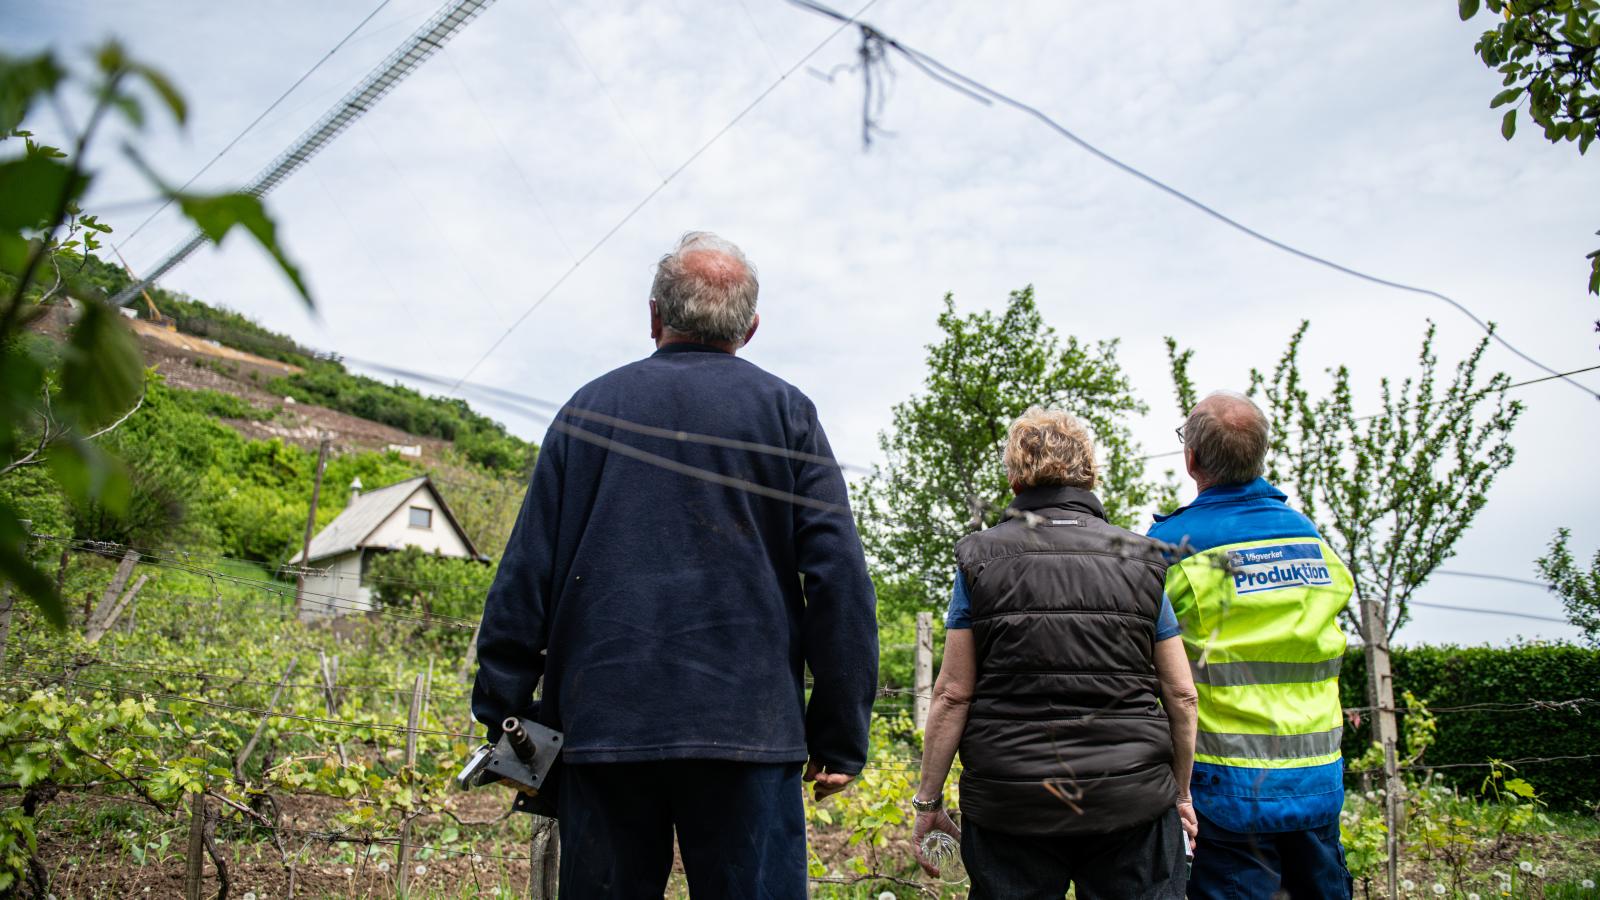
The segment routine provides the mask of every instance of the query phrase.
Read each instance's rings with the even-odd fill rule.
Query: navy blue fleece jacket
[[[608,373],[578,391],[550,428],[487,601],[478,642],[479,670],[473,692],[473,712],[495,738],[506,714],[525,713],[565,733],[563,759],[569,764],[688,759],[799,763],[810,756],[839,772],[856,773],[864,763],[877,674],[875,598],[842,479],[812,404],[799,390],[742,359],[706,346],[670,343],[650,357]],[[531,699],[541,676],[545,679],[541,705]]]

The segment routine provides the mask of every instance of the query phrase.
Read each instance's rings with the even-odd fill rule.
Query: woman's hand
[[[945,810],[941,809],[925,813],[919,812],[915,815],[913,838],[914,855],[924,871],[934,877],[939,877],[940,873],[939,867],[925,857],[922,851],[923,839],[932,831],[941,831],[949,835],[959,843],[961,832]]]
[[[1178,799],[1176,804],[1183,830],[1189,838],[1192,847],[1197,840],[1198,832],[1198,825],[1197,816],[1190,797],[1184,795]]]

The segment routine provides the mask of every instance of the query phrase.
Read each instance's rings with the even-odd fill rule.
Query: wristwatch
[[[924,801],[913,796],[911,803],[914,810],[919,813],[924,813],[937,811],[943,809],[943,797],[940,795],[931,800]]]

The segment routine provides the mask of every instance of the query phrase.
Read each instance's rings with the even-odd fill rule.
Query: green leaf
[[[0,501],[0,580],[13,586],[31,601],[49,623],[57,629],[64,628],[66,621],[65,610],[50,578],[37,568],[27,557],[25,550],[28,534],[8,503]]]
[[[131,501],[131,483],[125,470],[116,458],[109,455],[92,443],[79,438],[68,440],[52,448],[46,460],[55,479],[67,495],[80,505],[98,502],[110,514],[119,516],[126,512]]]
[[[95,55],[97,64],[102,72],[109,76],[121,71],[127,66],[128,60],[120,41],[113,39],[107,41],[98,48]]]
[[[14,275],[20,274],[25,267],[29,252],[29,242],[14,232],[0,230],[0,270]]]
[[[1501,131],[1503,138],[1508,141],[1514,136],[1516,127],[1516,109],[1514,108],[1507,111],[1502,120]]]
[[[31,106],[40,96],[52,93],[66,75],[49,52],[34,56],[19,58],[0,53],[0,136],[11,134],[25,119]]]
[[[1497,108],[1507,103],[1515,101],[1522,94],[1523,89],[1520,87],[1506,89],[1500,92],[1491,101],[1490,108]]]
[[[13,762],[10,770],[22,787],[26,787],[43,780],[50,775],[51,764],[48,758],[25,753],[16,758]]]
[[[288,260],[277,240],[275,223],[268,215],[259,197],[242,193],[232,193],[206,196],[178,194],[177,198],[183,211],[209,239],[218,244],[235,225],[240,225],[250,232],[278,264],[308,307],[315,306],[298,268]]]
[[[139,398],[143,385],[142,362],[135,338],[123,324],[120,316],[104,303],[93,301],[81,302],[80,318],[73,329],[62,355],[59,406],[75,417],[75,424],[86,430],[108,424],[129,410]]]
[[[109,98],[108,102],[122,113],[124,117],[137,130],[143,128],[145,121],[143,109],[136,98],[128,94],[118,93]]]
[[[1479,12],[1479,0],[1458,0],[1458,12],[1461,20],[1465,21],[1469,20]]]
[[[187,114],[186,101],[171,82],[162,72],[142,63],[130,63],[128,67],[131,72],[144,80],[163,101],[179,125],[186,124]]]
[[[0,163],[0,214],[0,232],[12,232],[39,227],[52,219],[69,189],[71,169],[61,162],[39,155],[30,155]],[[70,187],[72,199],[82,192],[87,180],[80,177],[77,184]]]

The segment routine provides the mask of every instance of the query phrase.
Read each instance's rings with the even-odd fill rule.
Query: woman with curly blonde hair
[[[926,729],[921,784],[914,799],[916,842],[937,829],[959,839],[974,898],[1061,898],[1072,887],[1079,899],[1183,897],[1185,880],[1185,837],[1197,828],[1188,793],[1196,724],[1196,697],[1177,622],[1162,590],[1168,562],[1159,543],[1109,524],[1097,496],[1093,441],[1082,423],[1067,413],[1033,407],[1010,425],[1003,461],[1015,498],[999,525],[963,538],[956,547],[958,570],[948,615],[945,650]],[[962,760],[960,828],[942,809],[943,787],[958,746]],[[920,862],[934,875],[938,867],[918,851]]]

